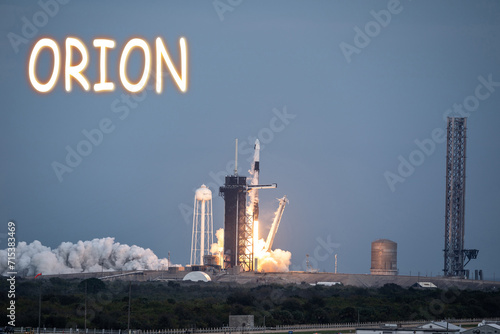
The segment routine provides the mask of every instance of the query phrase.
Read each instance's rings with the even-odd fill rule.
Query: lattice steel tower
[[[466,132],[467,118],[448,117],[447,138],[446,177],[446,198],[445,221],[444,273],[445,276],[453,276],[468,277],[468,270],[464,269],[465,265],[471,260],[477,257],[478,250],[468,250],[464,249],[464,222],[466,170]]]

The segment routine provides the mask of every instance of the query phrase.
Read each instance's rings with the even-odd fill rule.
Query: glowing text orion
[[[135,93],[142,91],[148,82],[151,70],[151,51],[146,41],[140,38],[133,38],[126,43],[119,60],[119,78],[122,85],[128,92]],[[50,38],[41,38],[34,46],[29,57],[28,74],[31,85],[39,92],[46,93],[52,90],[57,83],[61,66],[61,58],[58,44]],[[85,91],[89,91],[91,86],[84,73],[89,61],[89,54],[83,42],[73,37],[67,37],[65,43],[64,82],[65,90],[69,93],[72,89],[72,82],[77,81]],[[162,39],[159,36],[156,40],[156,92],[161,94],[163,86],[161,73],[163,64],[165,63],[176,85],[182,92],[186,92],[188,75],[187,62],[187,44],[184,37],[179,38],[180,52],[180,73],[175,67]],[[99,92],[113,91],[115,86],[113,82],[107,81],[107,51],[114,48],[116,44],[114,40],[99,38],[93,40],[93,46],[99,49],[99,81],[93,85],[93,91]],[[37,61],[39,54],[45,47],[51,50],[53,58],[53,68],[49,78],[46,82],[40,82],[36,75]],[[142,74],[137,82],[131,82],[127,75],[127,62],[130,54],[134,48],[141,49],[144,59]],[[81,61],[77,64],[73,64],[73,51],[80,52]]]

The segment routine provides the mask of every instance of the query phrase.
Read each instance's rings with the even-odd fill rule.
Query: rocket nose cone
[[[256,139],[254,147],[254,149],[259,149],[260,151],[260,143],[259,139]]]

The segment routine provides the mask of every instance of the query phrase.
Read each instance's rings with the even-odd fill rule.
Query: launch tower
[[[469,271],[464,269],[465,265],[472,259],[477,258],[478,250],[474,249],[468,250],[464,249],[464,232],[465,186],[466,132],[467,118],[448,117],[447,138],[446,175],[446,198],[445,221],[444,273],[445,276],[451,276],[468,277]]]
[[[245,176],[238,176],[236,172],[235,175],[226,176],[224,186],[220,187],[220,193],[225,201],[224,230],[224,250],[223,259],[225,268],[230,268],[240,264],[242,270],[247,271],[253,270],[253,244],[252,240],[253,234],[253,223],[247,218],[246,211],[247,187]]]
[[[234,174],[225,177],[225,184],[219,189],[220,195],[224,198],[225,204],[224,227],[224,238],[223,267],[228,268],[240,266],[242,271],[252,271],[254,267],[254,215],[258,213],[258,193],[257,196],[257,202],[251,203],[252,207],[255,205],[255,209],[251,210],[251,215],[247,211],[247,193],[254,190],[276,188],[277,184],[265,185],[254,184],[248,185],[246,176],[239,176],[237,171],[238,143],[236,139],[235,167]],[[254,165],[254,172],[257,171],[257,182],[258,180],[259,163],[258,159]],[[260,147],[257,140],[254,149],[256,149],[257,160]]]

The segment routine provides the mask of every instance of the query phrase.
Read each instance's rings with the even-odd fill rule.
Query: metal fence
[[[428,320],[420,320],[418,321],[375,322],[349,323],[308,324],[300,325],[285,325],[273,327],[243,327],[238,328],[232,327],[206,328],[163,329],[159,330],[140,330],[136,329],[132,330],[94,329],[64,328],[31,328],[17,327],[14,332],[21,333],[46,334],[185,334],[208,333],[221,333],[225,334],[246,332],[245,333],[259,332],[259,333],[268,331],[273,332],[286,332],[296,330],[329,329],[350,328],[362,328],[377,327],[389,323],[401,324],[403,326],[420,325],[431,322]],[[447,322],[458,325],[465,323],[478,323],[484,320],[489,321],[500,321],[500,318],[485,319],[481,318],[472,318],[468,319],[446,319]]]

